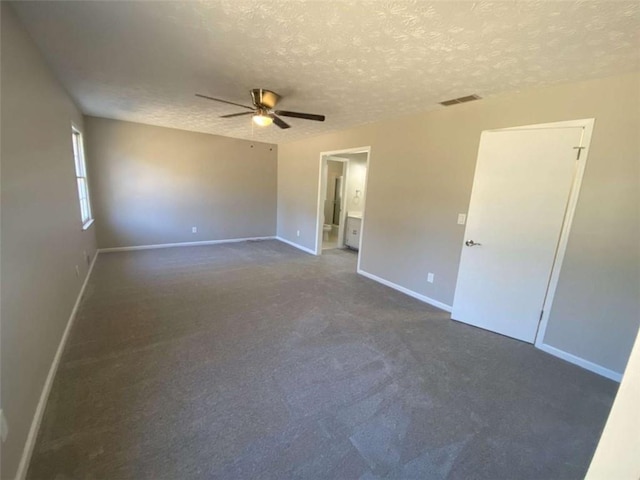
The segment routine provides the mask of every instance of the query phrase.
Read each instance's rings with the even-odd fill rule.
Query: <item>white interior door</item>
[[[528,342],[534,342],[544,303],[577,166],[575,147],[580,146],[583,127],[545,128],[530,128],[482,132],[461,259],[451,318]]]

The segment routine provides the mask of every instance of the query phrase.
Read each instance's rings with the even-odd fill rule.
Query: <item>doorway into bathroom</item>
[[[343,241],[344,235],[344,219],[342,215],[344,207],[345,188],[347,184],[346,177],[346,168],[348,161],[340,158],[328,157],[327,164],[325,192],[323,210],[324,215],[323,219],[322,250],[337,248],[341,248],[345,245]]]
[[[355,252],[359,252],[362,246],[362,229],[364,217],[366,194],[366,187],[370,147],[357,148],[321,153],[320,162],[317,226],[316,255],[320,255],[324,251],[337,248],[347,248]]]

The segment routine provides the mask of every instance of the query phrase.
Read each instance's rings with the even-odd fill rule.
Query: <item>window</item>
[[[83,145],[82,136],[81,132],[72,126],[72,133],[73,149],[78,191],[82,223],[83,229],[87,229],[93,222],[89,194]]]

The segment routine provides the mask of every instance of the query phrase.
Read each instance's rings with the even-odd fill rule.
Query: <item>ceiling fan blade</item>
[[[252,107],[232,102],[221,99],[216,98],[200,94],[194,94],[198,97],[207,99],[219,102],[237,106],[244,108],[251,109],[249,110],[254,110],[254,107]]]
[[[278,115],[289,117],[304,119],[317,121],[321,121],[321,122],[325,120],[325,116],[323,115],[304,113],[278,110],[274,112]]]
[[[274,114],[270,114],[271,118],[273,119],[273,123],[282,129],[286,129],[290,128],[290,125],[285,122],[280,118]]]
[[[232,114],[224,115],[223,115],[218,118],[230,118],[247,115],[251,115],[255,113],[252,111],[248,112],[244,112]]]

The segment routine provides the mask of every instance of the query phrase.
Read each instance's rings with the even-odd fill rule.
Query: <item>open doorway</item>
[[[370,146],[351,149],[321,153],[320,158],[319,193],[318,198],[316,255],[321,255],[323,250],[328,250],[338,248],[347,248],[359,253],[362,246],[362,228],[364,219]]]
[[[343,216],[345,191],[347,183],[347,168],[348,160],[342,158],[328,157],[327,160],[325,191],[323,206],[322,250],[337,248],[342,248],[344,245],[344,228],[345,220]]]

